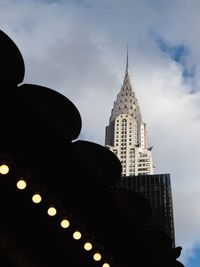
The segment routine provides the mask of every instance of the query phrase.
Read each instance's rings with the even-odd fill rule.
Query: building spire
[[[129,65],[129,60],[128,49],[128,45],[127,45],[126,60],[126,66],[124,80],[123,84],[122,89],[123,90],[128,87],[130,90],[131,88],[131,86],[130,82],[128,69]]]
[[[127,46],[127,50],[126,63],[126,72],[128,72],[128,44]]]
[[[111,112],[110,121],[108,122],[111,122],[115,120],[115,118],[121,114],[128,114],[133,117],[136,118],[137,118],[138,124],[141,120],[142,121],[139,107],[137,99],[136,99],[134,91],[132,90],[132,86],[130,82],[128,70],[129,64],[128,45],[127,47],[126,56],[126,63],[125,68],[126,66],[124,80],[119,93],[118,93],[116,101],[115,100],[113,108]]]

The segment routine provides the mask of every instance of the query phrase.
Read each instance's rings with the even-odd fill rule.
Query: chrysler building
[[[128,67],[128,52],[127,50],[126,67],[124,80],[120,91],[114,104],[109,121],[109,125],[106,127],[106,131],[105,146],[109,149],[120,159],[122,167],[122,176],[142,175],[146,175],[153,174],[153,165],[152,161],[151,148],[148,148],[147,141],[147,132],[146,125],[147,124],[143,123],[137,99],[131,85],[129,76]]]

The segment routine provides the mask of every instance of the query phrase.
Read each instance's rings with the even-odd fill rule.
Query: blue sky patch
[[[158,39],[160,40],[156,40],[157,43],[162,52],[166,54],[173,60],[182,66],[182,75],[185,82],[189,82],[190,78],[194,77],[195,75],[195,66],[191,66],[193,67],[187,65],[186,58],[189,54],[188,48],[182,44],[178,45],[170,45],[162,40],[163,39]]]
[[[200,248],[196,248],[194,251],[194,255],[195,253],[194,257],[192,257],[190,258],[188,264],[187,262],[187,267],[199,267],[200,265]]]
[[[175,45],[165,41],[164,38],[163,38],[153,31],[150,31],[150,34],[153,38],[161,51],[177,63],[181,65],[182,69],[182,75],[185,82],[190,82],[191,80],[195,75],[195,66],[188,66],[186,60],[189,55],[189,50],[187,46],[183,44],[179,44]]]
[[[175,45],[177,46],[170,45],[165,42],[161,39],[160,40],[156,40],[158,45],[162,52],[163,52],[169,55],[171,59],[172,59],[178,63],[183,64],[184,64],[185,58],[188,54],[188,50],[185,46],[181,44],[182,45]]]

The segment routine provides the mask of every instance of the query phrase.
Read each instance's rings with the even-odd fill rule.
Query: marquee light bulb
[[[58,211],[54,208],[56,207],[50,207],[47,211],[48,215],[51,216],[55,216],[57,212]]]
[[[41,202],[42,198],[41,195],[37,194],[34,194],[32,198],[32,201],[37,204]]]
[[[79,240],[81,237],[82,236],[80,232],[79,231],[76,231],[73,233],[73,237],[75,240]]]
[[[86,242],[84,245],[84,249],[87,251],[90,251],[92,248],[92,244],[90,242]]]
[[[21,179],[17,182],[17,184],[16,185],[18,189],[22,190],[26,188],[27,185],[25,180]]]
[[[0,174],[4,175],[8,174],[9,170],[9,169],[8,165],[4,164],[3,163],[0,167]]]
[[[70,224],[70,223],[67,219],[63,219],[61,222],[61,227],[64,228],[68,228]]]
[[[102,257],[100,253],[96,253],[93,255],[93,259],[96,261],[100,261]]]

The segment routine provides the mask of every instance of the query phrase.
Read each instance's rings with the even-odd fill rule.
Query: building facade
[[[122,166],[122,176],[139,175],[146,174],[153,174],[153,165],[152,161],[151,148],[148,148],[147,141],[147,132],[146,125],[147,124],[143,123],[137,98],[136,98],[130,81],[128,69],[128,52],[127,54],[127,58],[125,74],[123,84],[115,102],[113,107],[109,121],[109,125],[106,127],[106,131],[105,146],[109,149],[120,159]]]

